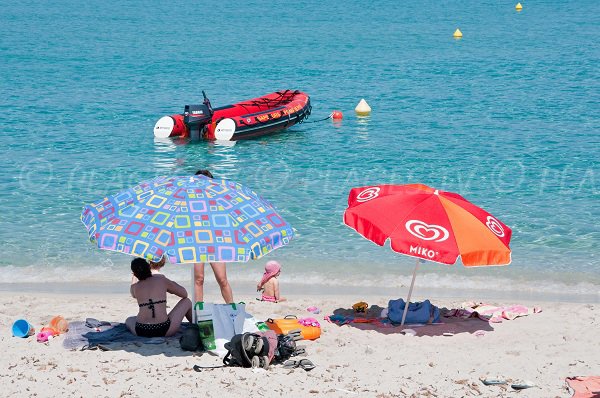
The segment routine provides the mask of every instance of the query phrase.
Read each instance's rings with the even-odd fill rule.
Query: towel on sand
[[[591,376],[589,377],[567,377],[566,380],[567,385],[573,390],[572,398],[596,398],[600,397],[600,376]]]
[[[369,323],[381,327],[391,327],[389,319],[379,317],[383,308],[375,305],[367,308],[367,311],[363,313],[358,313],[352,308],[337,308],[332,315],[324,317],[324,319],[332,323],[334,323],[340,326],[351,323]]]
[[[518,317],[525,316],[531,314],[542,312],[541,308],[537,307],[529,308],[523,305],[497,306],[481,303],[469,302],[461,304],[461,308],[448,310],[444,314],[445,317],[455,317],[464,318],[477,317],[482,320],[494,323],[499,323],[505,320],[512,320]]]
[[[173,336],[162,338],[152,338],[140,337],[132,334],[128,329],[124,323],[114,323],[104,322],[96,327],[91,327],[90,322],[81,321],[69,322],[69,329],[62,344],[65,349],[76,350],[94,349],[99,345],[113,343],[133,343],[138,342],[146,344],[149,343],[162,343],[169,339],[178,339],[185,327],[183,325],[179,332]]]

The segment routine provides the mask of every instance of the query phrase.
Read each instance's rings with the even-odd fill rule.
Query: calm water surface
[[[456,192],[483,207],[513,228],[513,264],[502,268],[466,270],[461,266],[422,265],[419,282],[423,286],[571,291],[575,294],[599,294],[600,146],[600,3],[595,1],[526,3],[523,11],[517,14],[512,1],[485,1],[469,4],[450,2],[425,2],[414,8],[389,0],[365,8],[361,2],[295,2],[293,7],[264,2],[200,5],[183,2],[166,5],[108,0],[96,5],[72,1],[53,1],[40,8],[13,2],[3,4],[0,43],[0,129],[4,143],[0,164],[0,245],[3,258],[0,282],[127,280],[128,257],[104,253],[88,243],[79,215],[83,205],[157,175],[189,174],[201,167],[249,186],[276,204],[299,234],[292,244],[270,255],[284,264],[284,278],[299,283],[383,286],[406,285],[413,261],[366,241],[340,222],[350,187],[380,183],[421,183]],[[299,125],[284,133],[231,146],[153,140],[152,127],[160,116],[182,111],[184,103],[199,102],[204,88],[216,107],[285,88],[299,89],[311,95],[314,121],[338,108],[346,116],[339,126],[329,121]],[[263,262],[230,266],[232,280],[257,280],[263,266]],[[374,108],[371,118],[357,119],[351,110],[362,97]],[[457,26],[464,32],[462,41],[451,38]],[[169,268],[175,276],[188,275],[188,269]]]

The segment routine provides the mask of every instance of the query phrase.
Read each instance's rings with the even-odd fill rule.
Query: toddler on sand
[[[265,271],[261,280],[257,285],[257,291],[262,291],[262,296],[261,300],[271,302],[279,302],[287,300],[280,296],[278,277],[279,277],[281,270],[281,265],[276,261],[269,261],[265,266]]]

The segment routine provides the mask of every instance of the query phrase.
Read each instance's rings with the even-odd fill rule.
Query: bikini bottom
[[[164,337],[169,329],[171,322],[169,318],[165,322],[154,324],[150,324],[140,323],[136,322],[135,329],[137,336],[146,337]]]
[[[263,293],[262,296],[262,301],[273,302],[277,302],[276,298],[274,296],[270,296]]]

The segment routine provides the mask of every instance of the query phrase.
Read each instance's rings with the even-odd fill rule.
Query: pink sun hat
[[[259,285],[260,288],[270,279],[276,275],[281,269],[281,265],[276,261],[270,261],[266,263],[265,267],[265,271]]]

